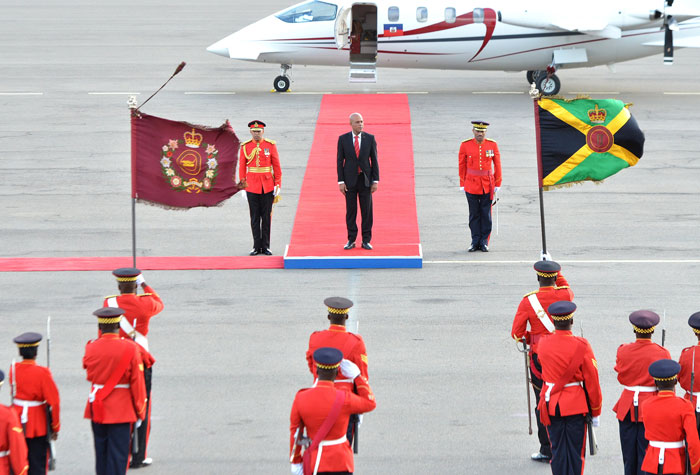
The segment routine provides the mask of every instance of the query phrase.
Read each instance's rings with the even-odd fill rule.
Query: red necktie
[[[359,158],[360,148],[358,135],[354,135],[354,147],[358,161],[359,161]],[[362,171],[359,165],[358,166],[358,174],[362,172]]]

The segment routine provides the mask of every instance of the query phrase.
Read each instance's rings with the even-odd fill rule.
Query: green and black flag
[[[536,101],[536,112],[535,116],[539,166],[541,185],[545,190],[584,181],[599,182],[625,168],[636,164],[642,156],[645,137],[625,103],[614,99],[593,100],[580,98],[571,100],[543,98]]]

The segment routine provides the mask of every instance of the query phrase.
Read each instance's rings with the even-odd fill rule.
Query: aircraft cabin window
[[[398,21],[399,19],[399,7],[393,6],[392,6],[388,8],[388,20],[392,22]]]
[[[277,18],[288,23],[299,23],[323,21],[331,21],[336,19],[337,5],[315,0],[289,9],[277,15]]]
[[[445,21],[448,23],[455,23],[456,21],[456,9],[451,7],[447,7],[449,8],[445,8]]]
[[[416,11],[416,17],[417,21],[422,22],[426,22],[428,18],[428,9],[425,7],[418,7]]]

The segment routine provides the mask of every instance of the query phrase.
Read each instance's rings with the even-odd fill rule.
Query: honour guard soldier
[[[686,449],[689,453],[690,473],[696,474],[700,468],[700,446],[693,407],[689,401],[676,396],[675,387],[680,367],[678,363],[670,359],[662,359],[651,364],[648,370],[654,380],[658,390],[658,394],[647,399],[640,408],[644,414],[645,437],[648,441],[648,445],[642,466],[643,473],[656,474],[686,474]]]
[[[678,378],[680,385],[685,392],[684,398],[690,400],[695,409],[696,419],[700,422],[700,390],[700,312],[696,312],[690,316],[688,323],[698,340],[698,344],[682,349],[679,361],[681,368]]]
[[[97,316],[100,333],[99,338],[87,343],[83,360],[83,366],[87,374],[87,379],[91,384],[91,390],[85,410],[84,417],[92,420],[96,463],[96,474],[101,475],[122,475],[127,471],[130,451],[130,441],[132,432],[146,416],[147,399],[143,373],[144,369],[139,346],[131,340],[119,337],[120,321],[124,313],[124,309],[107,307],[96,310],[93,314]]]
[[[60,427],[60,403],[59,392],[49,369],[36,364],[36,360],[39,344],[42,337],[39,333],[27,332],[16,337],[13,341],[18,347],[20,356],[24,358],[12,368],[10,374],[10,381],[14,389],[13,408],[18,417],[23,428],[28,452],[29,474],[43,474],[47,473],[49,444],[49,432],[52,440],[56,440]]]
[[[489,239],[492,228],[491,207],[494,196],[500,188],[502,180],[500,154],[496,142],[485,137],[486,131],[489,123],[482,121],[472,121],[474,138],[462,141],[459,152],[459,170],[460,190],[466,193],[469,209],[469,226],[471,233],[471,244],[468,251],[472,252],[480,250],[487,253]]]
[[[27,448],[21,425],[16,413],[10,408],[0,403],[0,474],[27,475],[29,468],[27,456]],[[5,379],[4,372],[0,371],[0,385],[1,387]]]
[[[516,312],[512,326],[511,335],[517,342],[525,338],[525,343],[529,345],[530,379],[536,400],[536,408],[539,401],[542,385],[541,367],[537,352],[537,345],[541,337],[554,332],[554,326],[551,318],[545,310],[554,302],[562,300],[573,300],[574,295],[561,271],[561,266],[556,262],[549,260],[535,262],[534,268],[540,286],[538,290],[526,294],[522,299]],[[539,451],[531,455],[532,460],[544,462],[549,462],[552,454],[546,428],[542,425],[538,409],[536,409],[536,417],[540,447]]]
[[[106,297],[103,304],[104,307],[121,308],[125,312],[120,321],[120,337],[132,339],[139,345],[139,349],[144,366],[144,375],[148,404],[145,418],[138,429],[138,451],[133,453],[130,468],[137,468],[150,465],[153,459],[147,456],[147,448],[151,425],[151,405],[152,368],[155,360],[150,352],[147,336],[149,331],[150,319],[162,311],[164,305],[158,294],[146,283],[140,270],[136,268],[118,268],[111,273],[116,277],[120,294]],[[137,294],[139,284],[145,293]]]
[[[670,353],[663,347],[651,341],[655,327],[660,321],[659,315],[649,310],[639,310],[629,314],[629,321],[633,326],[636,342],[621,345],[618,349],[615,370],[618,374],[618,380],[623,386],[623,391],[613,410],[616,414],[619,424],[620,441],[622,451],[625,475],[641,475],[641,468],[647,446],[644,430],[644,415],[641,410],[643,402],[656,394],[656,387],[652,378],[649,374],[648,369],[650,364],[660,359],[670,359]]]
[[[552,450],[551,468],[554,475],[580,475],[584,470],[587,422],[585,415],[592,415],[592,427],[598,427],[602,403],[602,396],[599,380],[596,360],[592,349],[586,338],[573,336],[571,329],[576,305],[569,301],[558,301],[548,306],[548,311],[554,321],[555,330],[554,334],[542,338],[538,344],[539,359],[542,366],[542,373],[544,396],[540,397],[539,409],[542,422],[547,428]]]
[[[263,121],[255,120],[248,123],[252,139],[241,144],[239,162],[239,189],[245,189],[249,207],[253,240],[253,248],[249,255],[271,255],[270,247],[271,217],[273,203],[278,197],[280,191],[282,174],[279,157],[275,141],[263,137],[265,125]]]
[[[346,433],[350,415],[372,411],[376,406],[373,394],[366,380],[361,374],[359,368],[351,362],[343,359],[343,353],[339,349],[323,347],[314,351],[313,358],[317,368],[318,382],[314,387],[300,390],[294,400],[290,417],[290,460],[293,474],[304,474],[308,475],[324,473],[350,474],[354,473],[354,462],[352,452],[347,442]],[[343,372],[345,377],[354,380],[357,388],[357,395],[335,387],[334,382],[340,368]],[[302,459],[301,451],[302,445],[307,447]],[[307,439],[302,436],[305,427]]]

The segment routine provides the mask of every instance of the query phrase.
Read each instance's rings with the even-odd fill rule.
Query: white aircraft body
[[[534,81],[543,94],[556,94],[561,87],[555,71],[561,68],[576,68],[606,65],[656,54],[663,50],[665,63],[672,64],[674,47],[700,47],[700,0],[590,0],[586,2],[563,1],[555,2],[504,0],[490,0],[482,4],[458,0],[390,0],[356,1],[308,0],[264,18],[209,46],[207,51],[233,59],[281,64],[282,73],[274,81],[275,90],[283,92],[291,86],[288,72],[292,65],[329,65],[350,67],[349,78],[352,82],[376,82],[376,67],[527,71],[528,84]]]

